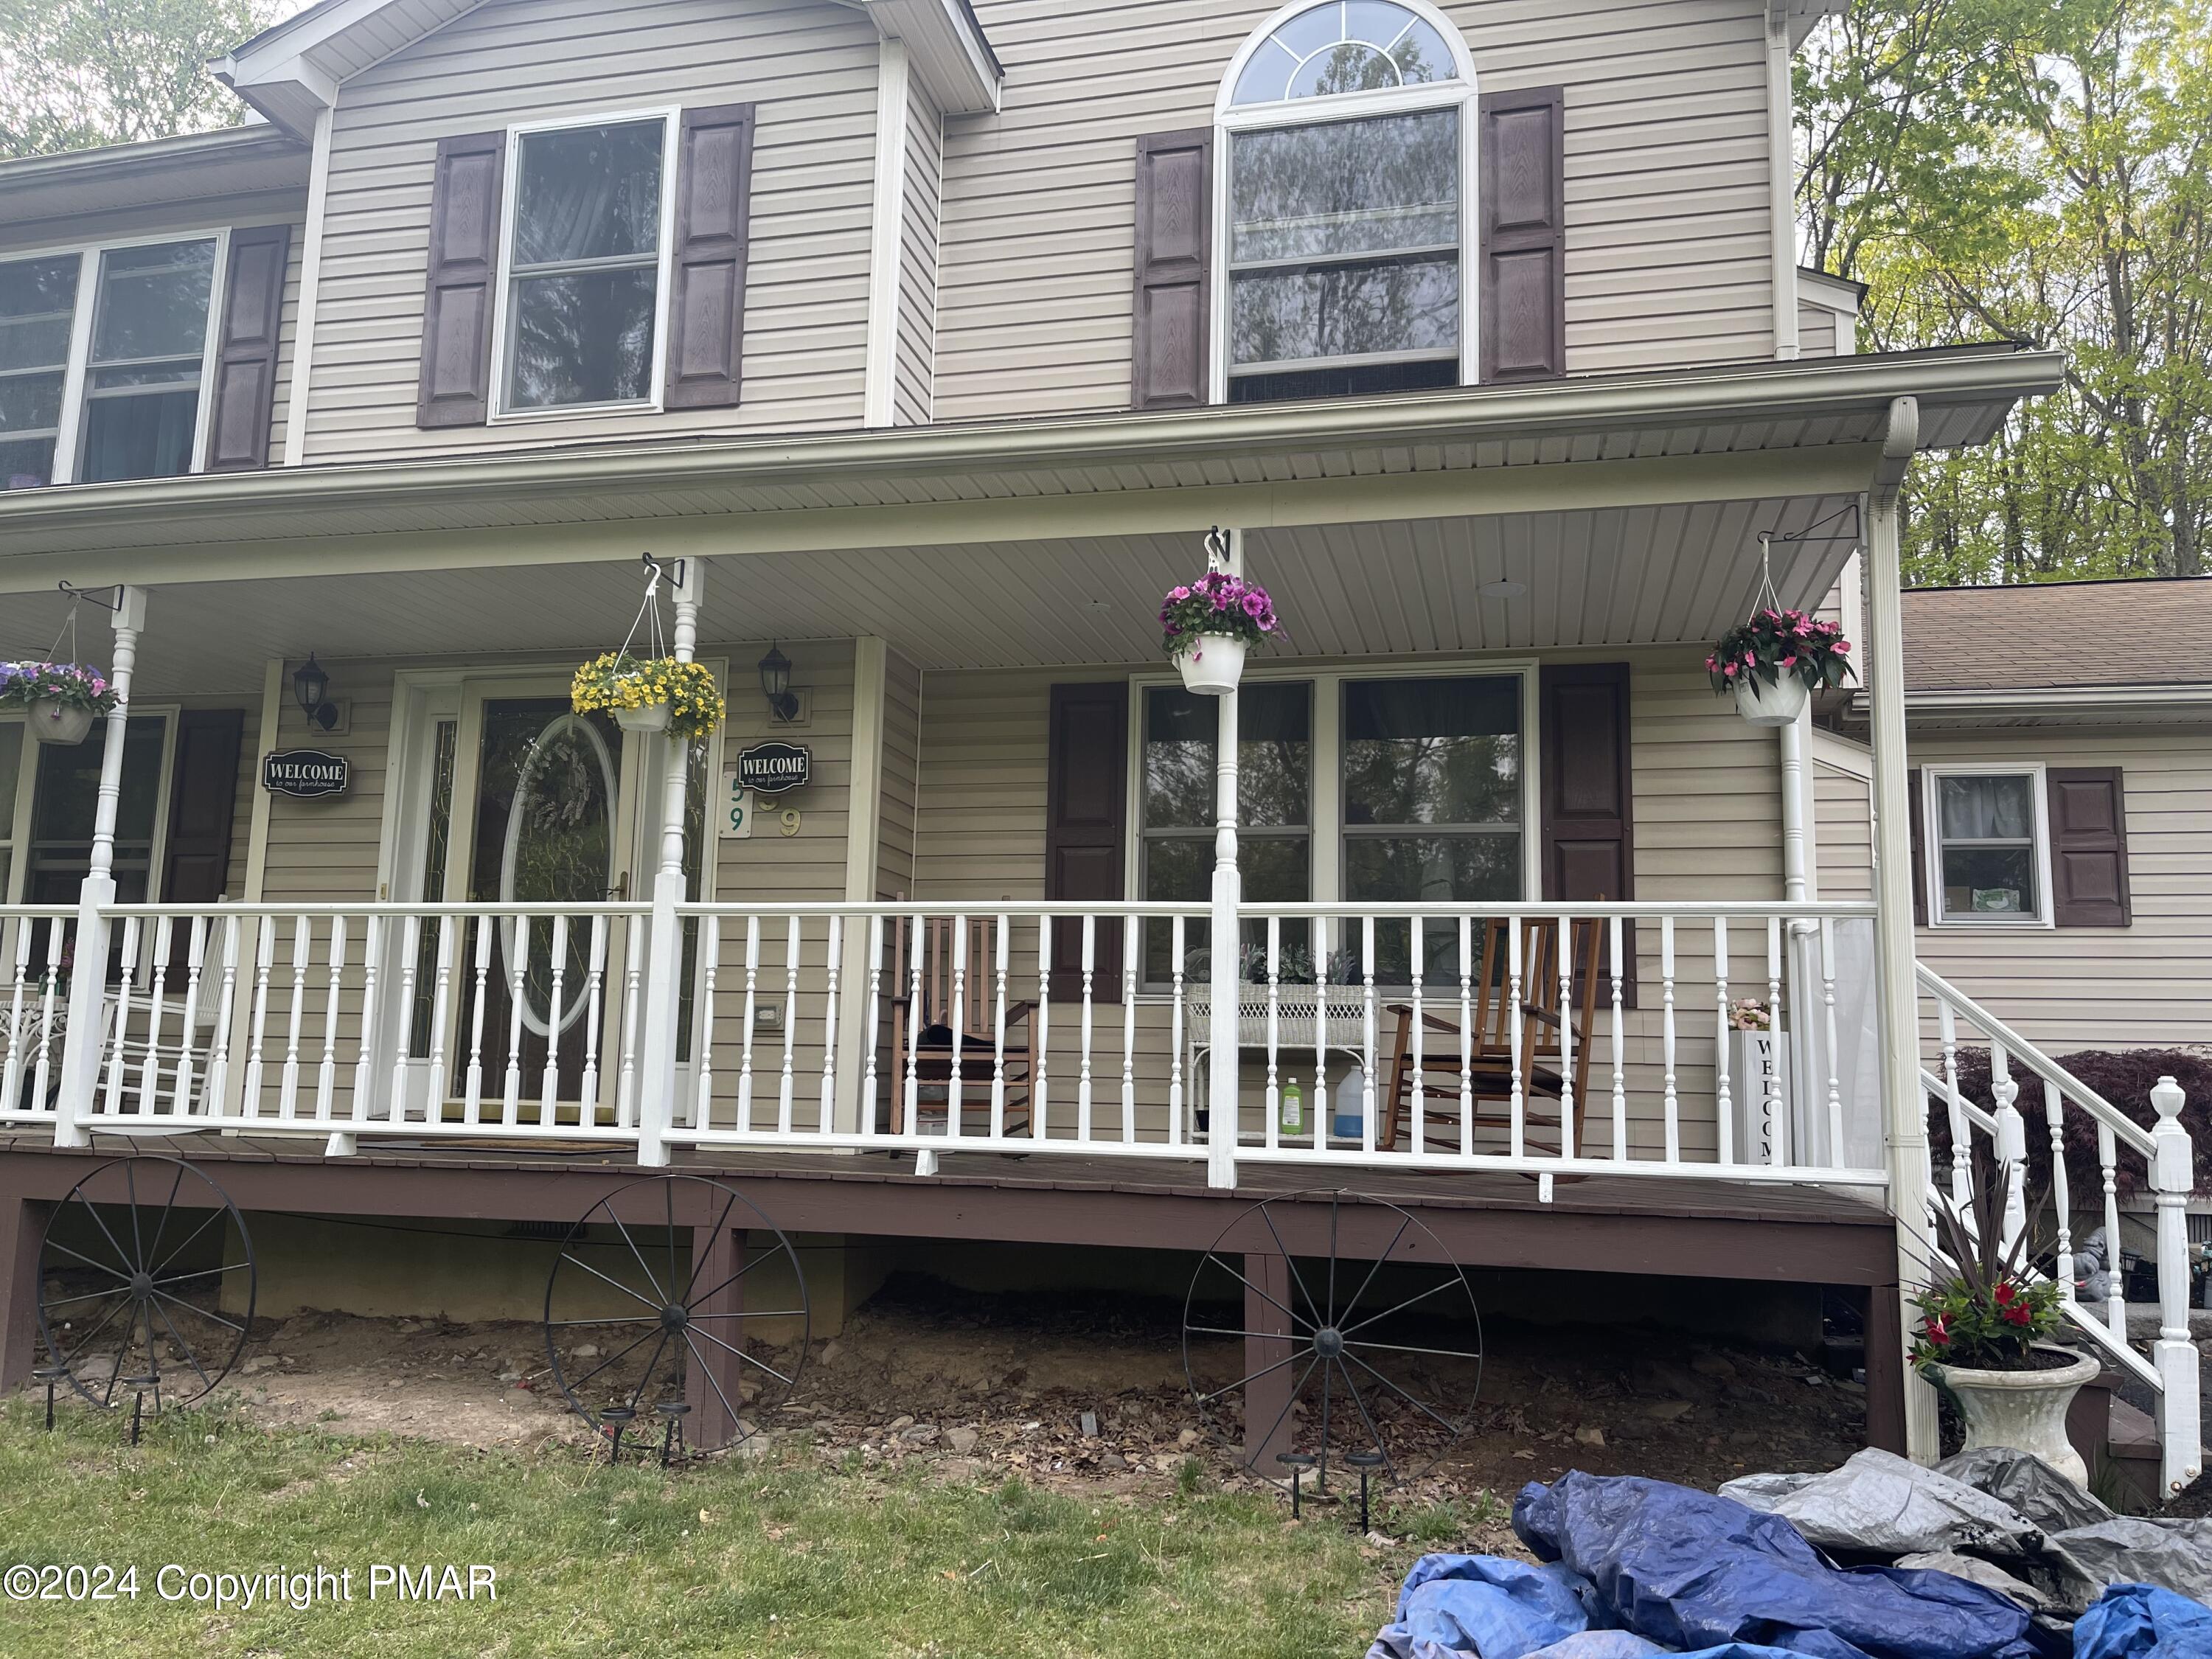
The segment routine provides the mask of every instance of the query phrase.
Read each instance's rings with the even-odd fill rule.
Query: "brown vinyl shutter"
[[[1127,687],[1121,682],[1054,685],[1049,700],[1045,896],[1047,902],[1120,901],[1124,893]],[[1082,931],[1080,920],[1063,918],[1054,921],[1048,996],[1054,1000],[1078,1000],[1081,994]],[[1122,939],[1120,926],[1101,923],[1097,931],[1092,962],[1092,994],[1095,1003],[1120,1000]]]
[[[1912,918],[1916,926],[1928,925],[1929,913],[1925,833],[1924,787],[1922,770],[1912,768],[1908,773],[1908,817],[1911,858],[1911,881]]]
[[[1564,174],[1564,92],[1558,86],[1483,95],[1480,101],[1480,212],[1479,262],[1481,322],[1481,378],[1485,382],[1513,381],[1565,374]]]
[[[1629,902],[1634,900],[1629,665],[1624,662],[1547,665],[1540,671],[1542,896],[1547,902]],[[1623,1001],[1633,1006],[1635,956],[1632,925],[1624,924]]]
[[[170,814],[160,895],[164,903],[210,903],[226,895],[244,714],[234,710],[188,710],[180,714],[172,781]]]
[[[1211,305],[1210,253],[1212,136],[1211,128],[1194,128],[1139,137],[1136,161],[1133,406],[1140,409],[1202,406],[1208,402],[1208,341]]]
[[[2131,923],[2123,773],[2118,768],[2048,769],[2045,772],[2051,830],[2054,921],[2061,927],[2125,927]]]
[[[484,424],[488,417],[491,343],[499,264],[499,238],[506,134],[498,131],[440,139],[434,166],[423,335],[418,381],[417,425],[428,428]]]
[[[750,183],[756,106],[745,103],[687,109],[681,115],[676,167],[676,205],[670,324],[663,401],[667,408],[734,407],[740,400],[743,323],[749,241]]]
[[[212,387],[207,471],[261,470],[268,465],[281,311],[292,228],[280,224],[238,228],[230,235],[227,282],[221,313],[221,335]]]

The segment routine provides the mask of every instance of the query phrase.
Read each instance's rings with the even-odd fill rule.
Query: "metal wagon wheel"
[[[216,1387],[237,1363],[250,1331],[258,1278],[250,1236],[235,1206],[217,1182],[196,1166],[169,1156],[133,1155],[103,1164],[76,1183],[51,1214],[40,1254],[38,1322],[47,1352],[80,1395],[103,1408],[148,1395],[155,1410],[191,1403]]]
[[[788,1238],[755,1205],[728,1186],[699,1176],[647,1176],[617,1189],[586,1211],[565,1235],[548,1280],[544,1325],[551,1375],[569,1406],[599,1433],[679,1434],[688,1372],[694,1365],[734,1425],[731,1444],[750,1437],[748,1423],[783,1402],[795,1390],[811,1332],[811,1309],[802,1265]],[[690,1228],[694,1237],[718,1236],[733,1221],[753,1238],[741,1267],[710,1282],[703,1255],[690,1260],[678,1231]],[[744,1378],[735,1401],[724,1391],[706,1357],[718,1348],[740,1363]],[[798,1321],[796,1342],[770,1343],[757,1330],[749,1344],[746,1322]],[[747,1305],[744,1280],[764,1291],[767,1306]],[[712,1217],[713,1233],[700,1231]]]
[[[1424,1223],[1406,1209],[1374,1197],[1334,1192],[1291,1194],[1260,1201],[1231,1222],[1199,1263],[1187,1296],[1182,1333],[1186,1377],[1200,1409],[1250,1419],[1262,1409],[1269,1420],[1246,1465],[1255,1474],[1289,1486],[1303,1477],[1325,1493],[1332,1473],[1379,1471],[1392,1480],[1414,1480],[1433,1468],[1470,1428],[1480,1382],[1482,1352],[1480,1318],[1466,1273]],[[1269,1306],[1271,1323],[1288,1326],[1287,1334],[1249,1329],[1243,1315],[1249,1293]],[[1268,1267],[1256,1285],[1246,1271],[1246,1256],[1263,1257]],[[1258,1363],[1247,1363],[1246,1338],[1269,1341]],[[1316,1225],[1322,1198],[1328,1199],[1325,1235]],[[1285,1236],[1300,1240],[1295,1255]]]

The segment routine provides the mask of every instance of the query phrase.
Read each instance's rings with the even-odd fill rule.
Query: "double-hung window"
[[[77,250],[0,262],[0,489],[33,488],[56,483],[108,481],[175,476],[198,467],[204,433],[204,382],[216,318],[212,300],[224,239],[213,235]]]
[[[1932,852],[1936,899],[1932,921],[2039,926],[2050,921],[2046,824],[2044,815],[2045,789],[2039,770],[1929,769],[1929,799],[1923,806],[1936,830]]]
[[[1443,27],[1397,0],[1322,0],[1251,42],[1232,70],[1220,114],[1224,234],[1222,393],[1231,401],[1325,396],[1462,383],[1468,289],[1466,242],[1470,80]]]
[[[519,129],[513,132],[501,331],[500,410],[516,416],[580,409],[651,406],[659,403],[670,226],[669,155],[675,117],[665,112],[590,125]]]

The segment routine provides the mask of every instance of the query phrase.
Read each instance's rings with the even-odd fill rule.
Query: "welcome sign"
[[[346,757],[318,750],[273,751],[264,757],[262,781],[264,790],[297,799],[315,799],[344,793],[349,787],[350,763]]]
[[[759,793],[775,793],[805,786],[811,779],[811,751],[806,746],[772,740],[741,750],[737,762],[737,781],[740,787]]]

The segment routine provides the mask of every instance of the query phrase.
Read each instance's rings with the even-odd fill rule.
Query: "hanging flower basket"
[[[1189,585],[1176,586],[1165,597],[1158,617],[1164,629],[1164,646],[1182,674],[1186,689],[1200,695],[1220,696],[1236,690],[1248,650],[1280,630],[1267,591],[1225,571],[1212,570]]]
[[[1739,714],[1753,725],[1782,726],[1795,722],[1812,690],[1838,687],[1853,672],[1847,659],[1850,647],[1839,626],[1797,611],[1766,606],[1756,611],[1748,621],[1722,638],[1705,664],[1716,694],[1734,696]]]
[[[95,720],[111,712],[119,703],[118,695],[96,671],[77,663],[21,662],[0,664],[0,708],[23,708],[30,733],[37,742],[60,744],[76,744],[87,737]]]
[[[643,733],[666,733],[689,740],[705,738],[718,728],[725,716],[725,704],[711,672],[698,662],[682,662],[672,656],[641,658],[621,652],[605,653],[579,667],[572,684],[572,706],[578,714],[608,711],[624,730]]]

